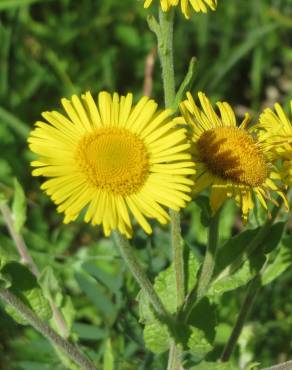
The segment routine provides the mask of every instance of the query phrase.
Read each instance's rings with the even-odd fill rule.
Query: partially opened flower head
[[[259,136],[265,139],[270,144],[272,156],[275,161],[280,160],[281,162],[279,168],[284,184],[291,186],[292,184],[292,126],[291,122],[280,105],[277,102],[274,106],[274,110],[268,108],[260,115],[258,129]],[[290,103],[292,112],[292,100]]]
[[[255,196],[267,211],[267,200],[272,198],[272,191],[284,197],[273,180],[280,178],[269,159],[269,154],[265,141],[259,140],[247,126],[249,119],[248,114],[238,128],[234,112],[227,102],[217,102],[219,114],[215,112],[207,97],[202,93],[197,94],[202,108],[198,107],[189,92],[185,101],[181,103],[180,108],[185,120],[191,127],[192,152],[196,168],[194,191],[195,195],[206,188],[211,187],[210,205],[214,213],[219,209],[227,198],[234,198],[242,211],[243,220],[247,221],[249,212],[254,206],[254,198]]]
[[[112,96],[106,92],[100,92],[97,105],[89,91],[80,98],[74,95],[71,100],[61,99],[66,115],[61,114],[56,111],[42,113],[47,123],[38,121],[28,140],[30,149],[38,155],[38,159],[32,163],[33,175],[48,177],[41,187],[58,206],[58,211],[65,214],[65,223],[75,220],[82,210],[85,209],[85,221],[97,225],[103,225],[105,235],[109,235],[112,230],[117,229],[129,238],[132,234],[131,213],[146,232],[151,233],[151,227],[145,217],[156,219],[163,224],[169,220],[168,214],[162,206],[166,206],[178,211],[190,200],[189,193],[192,182],[187,176],[194,173],[193,164],[190,160],[191,156],[187,151],[191,145],[186,141],[185,129],[175,127],[175,122],[170,118],[171,110],[157,111],[157,104],[145,96],[132,108],[132,94],[120,97],[116,93]]]
[[[212,11],[216,10],[217,4],[217,0],[160,0],[160,4],[163,11],[168,11],[174,6],[178,6],[178,5],[180,1],[181,9],[186,18],[189,19],[193,11],[196,12],[200,12],[207,13],[209,7]],[[152,4],[153,0],[145,0],[144,5],[145,8],[147,8]]]

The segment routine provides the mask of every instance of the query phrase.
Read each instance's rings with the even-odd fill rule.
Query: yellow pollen
[[[76,161],[79,167],[80,171],[84,173],[92,185],[117,195],[127,196],[138,191],[144,183],[149,173],[149,167],[148,154],[144,144],[141,139],[134,134],[125,129],[115,128],[102,128],[84,136],[79,143],[75,155]]]
[[[200,159],[214,175],[218,176],[226,180],[230,180],[235,183],[243,184],[254,187],[262,185],[268,176],[268,167],[264,157],[252,136],[247,132],[242,129],[233,127],[220,127],[208,130],[203,133],[198,141],[198,147]]]

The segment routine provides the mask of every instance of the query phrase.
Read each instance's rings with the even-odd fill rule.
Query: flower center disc
[[[95,131],[86,135],[80,140],[76,153],[76,159],[80,169],[94,186],[112,193],[125,196],[137,192],[145,182],[149,172],[149,167],[148,154],[144,144],[137,136],[125,129],[113,128],[103,128]]]
[[[268,175],[268,168],[264,157],[253,138],[249,133],[239,128],[219,127],[204,132],[198,141],[199,154],[201,161],[205,163],[209,170],[215,175],[228,180],[254,187],[262,185]]]

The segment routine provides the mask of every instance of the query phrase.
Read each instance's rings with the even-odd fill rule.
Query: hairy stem
[[[86,370],[98,370],[95,366],[85,355],[80,352],[78,348],[60,336],[49,326],[45,323],[28,307],[16,296],[8,289],[0,288],[0,299],[6,304],[14,308],[17,313],[23,317],[32,327],[50,341],[52,345],[63,351],[66,355],[83,369]]]
[[[23,263],[26,264],[33,274],[37,277],[39,276],[39,272],[38,267],[37,267],[29,253],[23,238],[22,237],[15,229],[12,215],[10,210],[8,206],[4,203],[3,203],[1,204],[0,205],[0,210],[3,216],[4,221],[9,233],[15,244],[17,250],[21,258]]]
[[[114,239],[124,260],[132,274],[136,280],[143,291],[144,291],[153,307],[158,316],[163,320],[168,321],[169,319],[169,315],[162,303],[159,297],[155,291],[152,285],[145,272],[141,266],[128,240],[118,231],[113,232]]]
[[[174,341],[173,340],[170,347],[168,361],[167,370],[182,370],[181,363],[180,359],[181,353],[180,349],[179,349]]]
[[[159,19],[160,31],[157,35],[158,41],[158,51],[161,64],[164,93],[165,105],[167,107],[171,107],[175,99],[175,78],[174,73],[173,50],[173,22],[174,14],[173,9],[167,12],[163,12],[160,8],[159,10]]]
[[[17,232],[14,226],[13,218],[9,207],[5,204],[0,204],[0,210],[3,216],[3,218],[10,235],[14,242],[17,250],[21,258],[23,263],[27,265],[36,278],[38,279],[40,275],[40,272],[38,268],[33,259],[29,253],[28,249],[22,235]],[[49,302],[53,313],[53,317],[56,324],[60,332],[64,338],[69,338],[69,331],[66,323],[63,316],[54,302],[50,298]]]
[[[173,25],[174,13],[172,9],[168,12],[163,12],[159,7],[159,29],[156,24],[156,32],[158,43],[158,52],[161,64],[165,104],[166,108],[170,108],[174,104],[175,98],[175,80],[173,56]],[[179,213],[172,210],[170,210],[171,228],[171,242],[173,254],[173,258],[176,284],[177,306],[179,308],[183,304],[185,293],[184,273],[183,250],[183,241],[181,235],[180,217]],[[181,367],[181,360],[180,362],[181,351],[173,340],[170,348],[168,364],[167,370],[179,370]]]

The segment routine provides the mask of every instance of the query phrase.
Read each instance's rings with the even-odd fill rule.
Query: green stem
[[[171,224],[171,241],[173,253],[174,270],[175,274],[176,285],[177,303],[177,308],[180,308],[184,301],[185,295],[184,261],[183,256],[183,241],[181,235],[180,217],[179,213],[172,210],[170,210]]]
[[[180,360],[181,352],[175,343],[173,340],[170,346],[168,361],[167,370],[180,370],[182,369]]]
[[[173,10],[168,12],[164,12],[159,8],[159,23],[160,29],[156,33],[158,40],[158,53],[161,61],[163,85],[164,90],[165,104],[166,107],[170,107],[173,105],[175,98],[175,78],[174,73],[173,50],[173,22],[174,14]],[[183,304],[185,292],[184,285],[184,274],[183,251],[183,243],[181,235],[180,217],[179,213],[172,210],[170,210],[171,228],[171,242],[173,254],[174,267],[176,280],[177,306],[179,307]]]
[[[230,358],[232,354],[238,339],[241,333],[244,324],[246,320],[254,302],[260,287],[261,275],[257,274],[249,284],[244,301],[241,308],[235,324],[225,347],[222,354],[221,359],[222,362],[227,362]]]
[[[163,12],[159,7],[159,28],[153,21],[152,23],[154,27],[153,29],[156,34],[158,42],[158,52],[161,64],[165,104],[166,108],[169,108],[173,106],[175,99],[175,80],[173,56],[173,27],[174,13],[173,9],[168,12]],[[172,210],[170,210],[171,228],[171,240],[173,255],[174,267],[176,282],[177,305],[178,309],[183,303],[185,294],[183,250],[183,243],[181,235],[180,217],[179,213]],[[173,341],[170,347],[169,357],[167,370],[179,370],[181,367],[181,362],[180,360],[181,352],[174,341]]]
[[[215,265],[216,256],[218,241],[219,221],[220,217],[220,211],[216,211],[218,212],[212,217],[209,227],[208,240],[207,248],[202,268],[200,276],[198,281],[197,294],[197,298],[200,300],[206,293],[208,289],[213,276],[214,269]]]
[[[50,341],[52,345],[63,351],[64,353],[84,370],[97,370],[94,364],[72,344],[60,336],[45,323],[29,308],[16,296],[8,289],[0,288],[0,299],[8,305],[14,308],[17,312],[20,315],[37,331]]]
[[[218,242],[218,237],[220,214],[220,209],[211,219],[209,227],[208,238],[208,242],[205,256],[197,286],[191,291],[188,297],[183,309],[183,313],[185,321],[187,322],[192,311],[196,303],[204,297],[207,292],[213,276],[216,258],[216,254]]]
[[[136,257],[131,246],[126,238],[118,231],[113,232],[114,239],[120,251],[121,255],[126,263],[129,269],[141,288],[145,293],[157,314],[161,319],[167,322],[169,321],[169,315],[162,303],[159,297],[155,291],[151,283]]]
[[[174,14],[173,9],[167,12],[163,12],[160,8],[159,10],[159,19],[160,31],[157,35],[158,41],[158,52],[161,63],[162,71],[162,75],[164,92],[165,106],[170,108],[174,102],[175,98],[175,78],[174,74],[173,51],[173,24]]]

